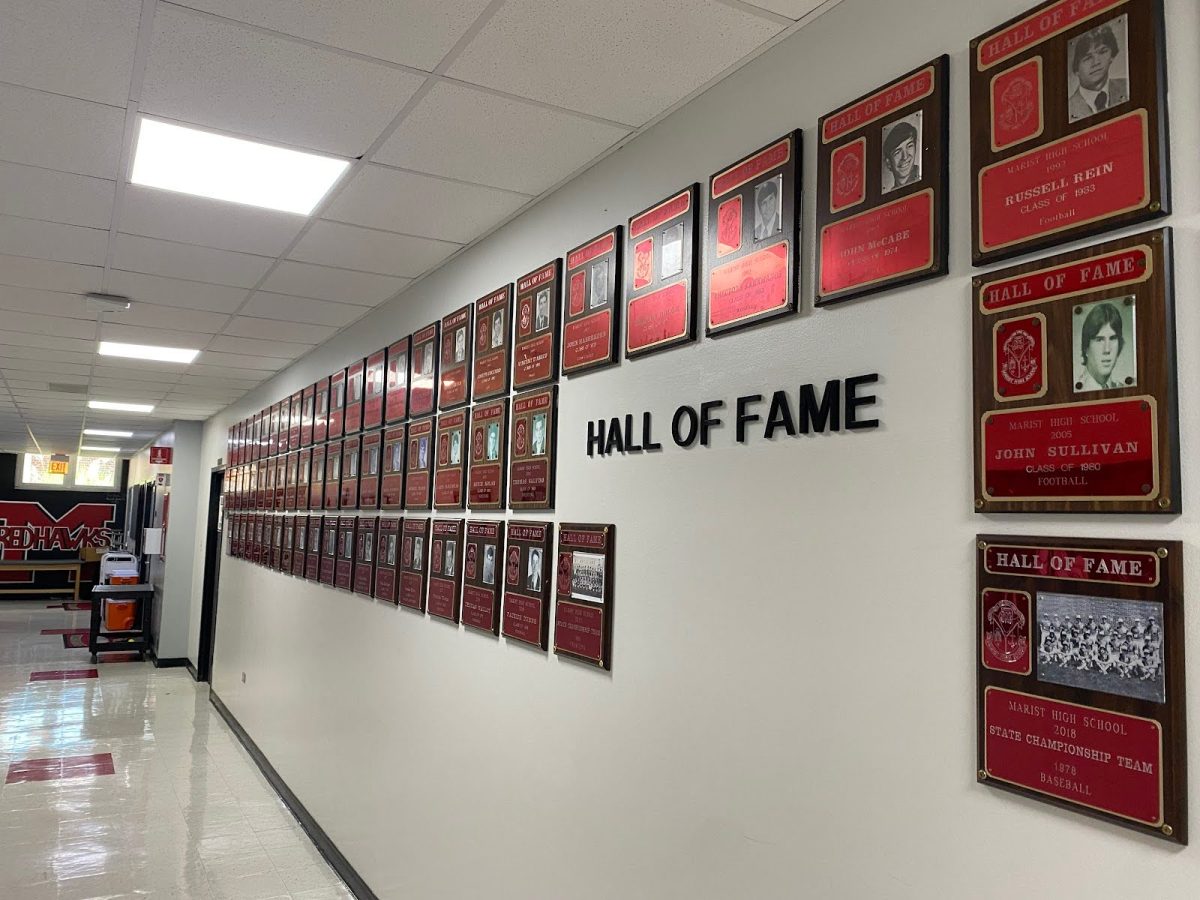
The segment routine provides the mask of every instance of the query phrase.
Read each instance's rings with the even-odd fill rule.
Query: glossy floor
[[[208,701],[206,686],[195,684],[185,669],[158,669],[140,662],[103,662],[93,667],[86,649],[65,649],[62,635],[42,635],[42,630],[86,628],[89,612],[47,608],[48,602],[0,602],[0,899],[155,897],[205,898],[351,898]]]

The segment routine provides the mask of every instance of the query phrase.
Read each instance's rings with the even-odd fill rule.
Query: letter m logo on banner
[[[85,547],[104,549],[111,546],[112,531],[116,523],[116,506],[110,503],[79,503],[59,517],[52,516],[41,503],[24,501],[0,501],[0,559],[5,561],[26,560],[30,552],[56,552],[65,556],[76,555]],[[0,582],[32,583],[32,573],[10,570],[0,572]]]

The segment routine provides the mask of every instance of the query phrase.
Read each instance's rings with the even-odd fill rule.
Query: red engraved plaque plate
[[[981,620],[983,632],[981,636],[982,666],[992,670],[1028,675],[1032,668],[1032,629],[1031,598],[1027,592],[986,589],[982,593],[982,607]]]
[[[1154,397],[1137,397],[1121,400],[1092,402],[990,412],[981,419],[981,438],[984,494],[987,499],[1041,499],[1061,497],[1099,499],[1154,499],[1159,493],[1157,458],[1157,421]],[[1071,437],[1060,440],[1055,433],[1068,433]]]
[[[387,379],[386,360],[388,352],[384,349],[378,351],[367,358],[364,376],[364,394],[362,424],[364,430],[377,429],[383,424]]]
[[[375,565],[375,553],[377,541],[377,520],[372,517],[359,517],[356,538],[353,589],[356,594],[369,597],[373,596]]]
[[[517,313],[513,379],[513,388],[519,390],[556,380],[558,375],[558,341],[561,298],[561,260],[556,260],[518,279],[516,303]]]
[[[609,669],[610,663],[614,528],[610,525],[585,525],[563,524],[560,528],[558,545],[554,642],[554,652],[578,658]]]
[[[934,193],[929,189],[826,226],[821,232],[821,294],[830,295],[930,270],[934,263]]]
[[[413,334],[410,355],[408,410],[409,416],[421,416],[428,415],[434,411],[437,405],[436,398],[439,373],[439,339],[440,323],[436,322]]]
[[[474,396],[477,401],[508,394],[512,354],[512,296],[513,286],[510,284],[476,301],[475,314],[476,345],[474,355]]]
[[[400,580],[399,605],[424,612],[426,600],[426,581],[430,556],[430,518],[409,518],[404,520],[402,530],[404,550],[401,554],[400,565]]]
[[[995,544],[988,543],[984,555],[984,570],[990,574],[1056,579],[1104,584],[1121,584],[1150,587],[1159,585],[1159,558],[1156,553],[1105,549],[1085,549]]]
[[[576,321],[568,320],[564,327],[563,367],[566,372],[590,367],[598,363],[611,361],[612,354],[610,349],[614,338],[613,310],[606,310]]]
[[[385,430],[381,463],[382,475],[380,482],[380,506],[384,509],[402,509],[404,500],[405,456],[407,429],[403,424]]]
[[[617,303],[621,282],[621,255],[623,229],[619,226],[568,252],[566,259],[566,268],[569,286],[569,298],[563,331],[562,366],[567,374],[600,367],[616,361],[616,341],[619,330],[619,307]],[[576,289],[579,280],[583,283]]]
[[[1047,388],[1047,351],[1045,335],[1046,323],[1044,315],[1037,313],[997,322],[993,329],[994,396],[998,403],[1043,396]]]
[[[410,337],[406,337],[389,346],[387,350],[385,401],[385,420],[388,425],[402,421],[408,417],[408,402]]]
[[[1062,300],[1109,289],[1136,285],[1147,281],[1154,273],[1152,249],[1147,243],[1063,265],[1049,267],[1014,277],[980,281],[978,292],[980,309],[987,313],[1023,307],[1053,299]]]
[[[459,619],[459,601],[462,581],[464,544],[463,540],[464,520],[434,520],[432,528],[434,557],[430,561],[430,571],[428,591],[427,610],[430,615],[457,623]]]
[[[697,199],[700,185],[694,184],[631,218],[627,230],[626,252],[634,258],[633,270],[625,275],[625,356],[633,358],[695,340],[695,290],[698,261]]]
[[[865,137],[836,148],[831,153],[830,160],[831,172],[829,206],[830,212],[839,212],[861,203],[866,199],[866,141]]]
[[[499,635],[500,617],[500,591],[504,576],[504,523],[491,521],[468,521],[464,562],[461,617],[464,625]]]
[[[508,460],[508,399],[475,405],[472,411],[470,429],[470,464],[468,480],[468,505],[473,509],[503,509],[505,505],[506,479]]]
[[[407,472],[405,483],[405,508],[412,510],[426,510],[430,508],[433,465],[436,451],[435,444],[435,424],[433,418],[410,423],[408,431]]]
[[[504,603],[501,632],[506,637],[546,649],[548,644],[550,587],[553,579],[550,559],[553,528],[552,523],[509,521],[507,525],[508,545],[503,558],[503,568],[498,576],[504,579]]]
[[[511,435],[511,458],[509,478],[510,506],[514,509],[548,509],[554,506],[554,477],[556,446],[556,408],[557,386],[551,388],[517,396],[513,401]]]
[[[468,411],[461,410],[456,412],[443,414],[437,421],[437,466],[434,481],[434,507],[440,509],[464,509],[464,496],[465,474],[467,465],[468,441],[466,430]]]
[[[375,555],[376,563],[374,597],[394,604],[398,603],[396,572],[398,564],[401,520],[392,518],[381,518],[378,522],[377,531],[378,535]]]
[[[785,241],[713,269],[710,275],[709,329],[724,326],[768,312],[786,309],[789,297],[790,245]]]
[[[556,604],[554,642],[556,652],[563,652],[600,664],[603,656],[604,634],[603,611],[598,607],[593,607],[561,600]]]
[[[443,318],[441,327],[442,339],[441,380],[439,405],[442,410],[450,409],[468,402],[470,398],[470,380],[472,353],[475,343],[473,324],[474,304],[469,304]]]
[[[685,337],[689,326],[688,316],[690,299],[688,282],[678,282],[669,286],[630,301],[628,310],[627,337],[627,350],[632,353]]]
[[[995,75],[991,82],[991,93],[992,151],[1000,151],[1041,135],[1044,127],[1042,57],[1037,56]]]
[[[1161,725],[1152,720],[989,686],[984,696],[984,767],[988,777],[1150,826],[1160,826],[1163,821],[1163,753]]]

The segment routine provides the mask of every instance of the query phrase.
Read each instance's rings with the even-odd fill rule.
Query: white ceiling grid
[[[127,450],[142,446],[177,418],[206,419],[488,233],[706,85],[835,0],[329,0],[7,0],[0,8],[0,450],[75,451],[83,426],[136,429]],[[142,114],[352,160],[349,172],[309,218],[128,185],[137,117]],[[98,339],[203,348],[195,364],[186,367],[97,356]],[[156,404],[151,418],[86,410],[87,398]],[[99,314],[82,299],[89,290],[129,295],[131,310]]]

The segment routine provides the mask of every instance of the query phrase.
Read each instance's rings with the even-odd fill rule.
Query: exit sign
[[[68,455],[55,454],[50,457],[48,470],[48,474],[53,475],[65,475],[68,473],[69,459]]]
[[[172,465],[173,447],[153,446],[150,449],[150,457],[149,462],[153,465]]]

